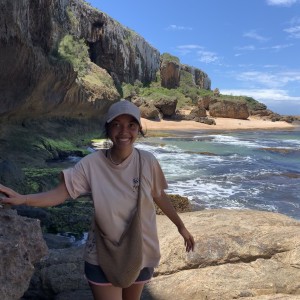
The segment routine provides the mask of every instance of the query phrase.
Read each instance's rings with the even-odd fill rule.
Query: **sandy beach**
[[[179,121],[165,120],[155,121],[142,118],[142,126],[145,131],[153,131],[174,130],[178,131],[185,130],[242,130],[251,130],[255,129],[268,130],[276,130],[280,129],[287,130],[294,128],[298,126],[282,121],[274,122],[267,120],[259,119],[254,117],[250,117],[246,120],[226,118],[214,118],[217,125],[209,125],[193,121],[187,121],[183,120]]]

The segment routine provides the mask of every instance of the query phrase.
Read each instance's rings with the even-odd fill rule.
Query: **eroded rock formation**
[[[175,61],[168,61],[162,60],[161,67],[160,66],[161,82],[161,86],[166,88],[171,89],[179,87],[180,81],[180,70],[181,66],[179,62]]]
[[[193,253],[186,254],[182,238],[178,233],[177,228],[164,216],[157,216],[158,229],[162,255],[160,264],[155,273],[155,278],[147,285],[142,297],[143,300],[157,299],[162,300],[176,299],[181,300],[244,299],[248,297],[252,299],[298,299],[300,292],[299,283],[300,277],[300,222],[283,215],[275,213],[246,210],[242,211],[230,210],[207,210],[198,212],[180,214],[188,229],[193,233],[196,243],[196,247]],[[92,296],[82,275],[82,248],[70,248],[61,250],[51,250],[49,259],[39,264],[39,268],[35,274],[34,284],[40,281],[40,285],[31,285],[27,300],[34,291],[62,300],[79,299],[84,295],[84,299],[92,300]]]
[[[1,65],[0,84],[1,91],[0,96],[0,108],[1,120],[6,122],[12,119],[39,118],[58,116],[81,118],[99,115],[98,107],[107,108],[110,101],[117,100],[116,93],[106,98],[100,106],[96,101],[92,101],[83,84],[77,80],[77,75],[70,64],[57,56],[57,48],[60,41],[67,32],[69,22],[66,11],[70,1],[56,1],[52,0],[32,1],[27,0],[7,1],[0,2],[0,61]]]
[[[155,79],[157,70],[159,69],[160,59],[160,53],[148,43],[145,40],[145,39],[133,31],[123,26],[118,22],[109,17],[108,15],[86,4],[79,0],[70,0],[68,4],[70,8],[69,13],[69,19],[73,20],[71,26],[70,32],[80,37],[85,39],[89,46],[91,59],[94,63],[107,70],[117,83],[127,82],[132,83],[136,80],[146,83]]]
[[[27,0],[13,1],[5,0],[0,2],[0,61],[1,65],[0,84],[0,107],[1,121],[7,121],[13,119],[60,116],[78,118],[101,117],[106,111],[111,102],[117,100],[120,96],[115,87],[115,83],[140,81],[148,82],[154,79],[156,72],[159,68],[159,52],[151,46],[140,36],[129,30],[98,10],[91,7],[86,3],[78,0],[71,0],[59,1],[51,0],[31,1]],[[59,44],[67,33],[82,39],[89,45],[91,62],[89,70],[90,80],[78,80],[77,74],[69,63],[61,59],[57,53]],[[102,71],[102,80],[93,85]],[[106,87],[104,83],[108,81],[112,81]]]
[[[196,86],[200,87],[202,89],[210,90],[211,88],[211,80],[206,73],[199,69],[188,65],[182,65],[182,71],[185,71],[191,74],[194,82]]]
[[[0,84],[0,113],[2,121],[31,118],[69,117],[78,119],[96,117],[100,118],[106,111],[109,105],[121,97],[117,90],[123,82],[132,84],[136,81],[148,83],[156,79],[157,72],[161,69],[163,86],[174,88],[179,86],[181,64],[173,65],[164,61],[160,62],[160,53],[135,32],[123,26],[104,13],[79,0],[66,0],[62,1],[48,0],[35,1],[25,0],[16,1],[4,0],[0,2],[0,61],[1,65]],[[82,40],[88,45],[90,62],[86,76],[79,78],[72,65],[63,59],[58,53],[58,49],[61,42],[66,35],[70,35]],[[202,88],[210,89],[210,81],[205,73],[192,67],[184,66],[193,75],[195,84]]]
[[[231,118],[240,119],[246,119],[250,116],[249,111],[246,103],[235,102],[223,100],[210,105],[209,106],[209,110],[210,116],[215,117]]]

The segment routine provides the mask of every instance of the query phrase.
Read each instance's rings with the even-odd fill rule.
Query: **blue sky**
[[[129,0],[125,1],[97,0],[88,0],[89,3],[139,34],[148,42],[161,53],[167,52],[178,57],[183,64],[187,64],[200,69],[207,73],[212,83],[211,89],[218,88],[222,94],[243,95],[251,96],[255,99],[267,105],[269,109],[281,114],[300,115],[300,0],[187,0],[183,1],[175,0],[157,0],[147,1]]]

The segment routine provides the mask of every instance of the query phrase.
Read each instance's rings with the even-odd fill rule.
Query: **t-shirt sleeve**
[[[159,163],[155,157],[153,157],[152,164],[153,183],[152,190],[152,197],[157,197],[161,196],[162,191],[168,188],[168,185],[164,174]]]
[[[74,167],[67,169],[66,169],[62,171],[67,189],[71,198],[75,199],[81,195],[86,194],[90,192],[90,186],[84,169],[83,165],[81,161],[79,161]]]

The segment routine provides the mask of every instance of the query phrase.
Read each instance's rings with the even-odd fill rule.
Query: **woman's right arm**
[[[64,181],[62,180],[60,184],[55,188],[49,191],[40,193],[24,195],[22,195],[7,187],[0,184],[0,192],[4,193],[8,197],[0,197],[0,204],[21,205],[33,206],[38,207],[44,207],[55,206],[60,204],[64,202],[70,196],[68,192]]]

